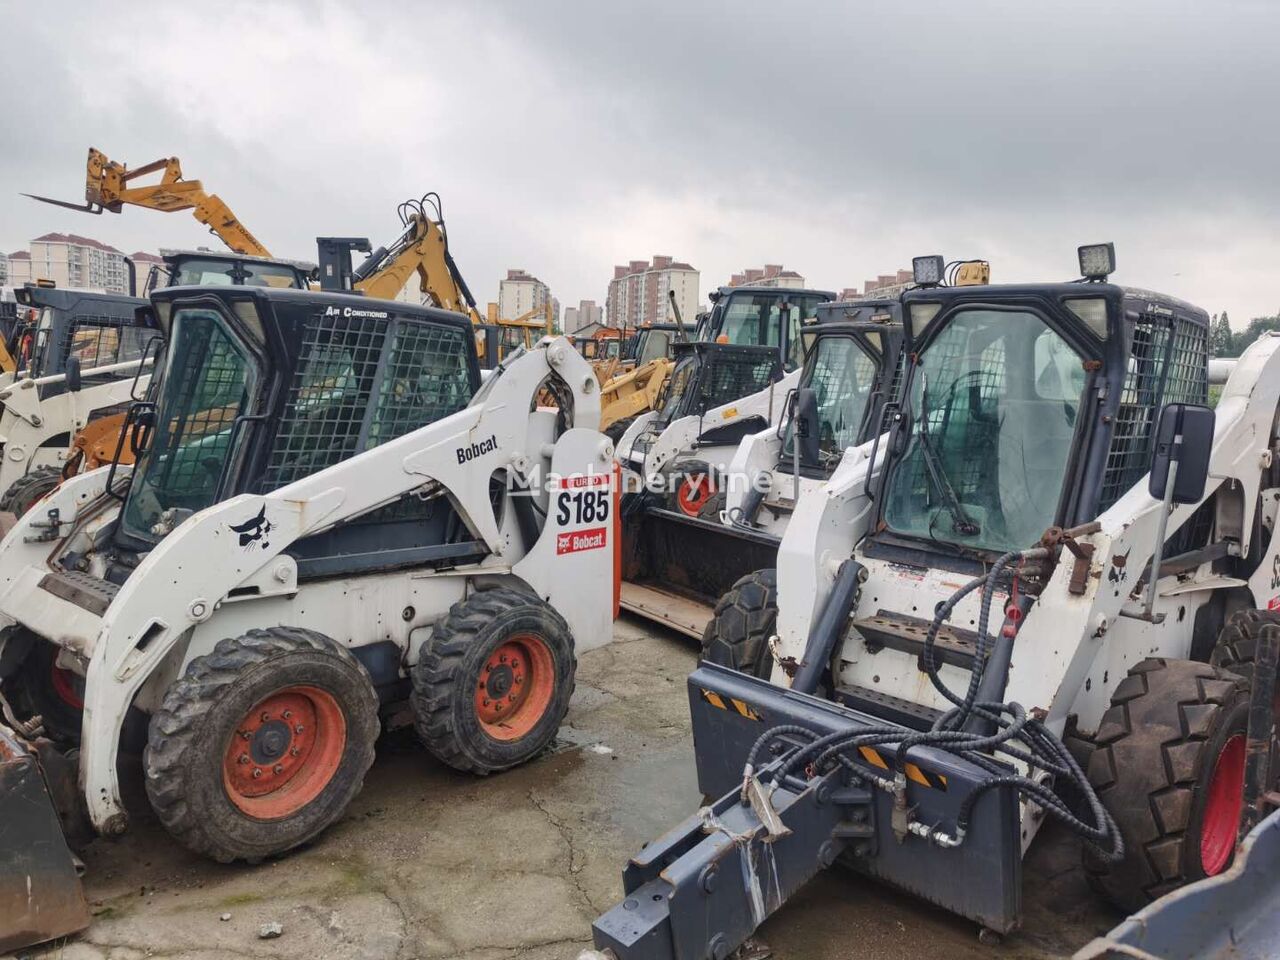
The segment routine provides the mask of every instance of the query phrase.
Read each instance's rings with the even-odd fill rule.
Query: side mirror
[[[1202,498],[1208,477],[1210,452],[1215,428],[1215,414],[1210,408],[1198,405],[1171,403],[1163,408],[1156,430],[1148,490],[1152,497],[1171,503],[1185,504],[1197,502]]]
[[[65,383],[68,392],[78,392],[82,389],[81,366],[79,357],[69,357],[66,362],[65,373]]]
[[[794,434],[801,460],[808,464],[817,464],[821,463],[818,409],[816,392],[810,388],[801,388],[796,391],[794,422]]]

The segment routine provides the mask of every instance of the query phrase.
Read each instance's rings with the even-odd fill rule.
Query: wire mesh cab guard
[[[701,342],[674,344],[676,364],[658,406],[659,416],[654,419],[667,424],[682,416],[701,415],[714,408],[763,390],[782,377],[782,364],[778,348],[770,346],[736,345]]]
[[[136,313],[147,301],[129,296],[39,287],[32,285],[23,290],[25,302],[37,311],[35,324],[19,324],[13,351],[19,363],[18,377],[39,378],[64,374],[69,357],[78,358],[82,370],[140,359],[155,331],[137,319]],[[30,336],[29,349],[23,349],[21,340]]]
[[[135,403],[131,419],[146,422],[147,444],[128,485],[138,487],[139,507],[126,504],[122,526],[129,549],[143,549],[191,513],[238,492],[268,493],[463,409],[480,384],[474,335],[465,317],[450,312],[347,295],[239,287],[169,289],[152,296],[170,337],[160,389],[146,402]],[[301,548],[327,573],[349,569],[356,555],[373,557],[377,546],[407,550],[451,541],[458,533],[446,507],[409,495],[344,525],[347,530]]]

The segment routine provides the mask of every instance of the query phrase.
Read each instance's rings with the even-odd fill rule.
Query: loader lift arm
[[[224,201],[204,190],[200,181],[183,179],[180,161],[177,157],[162,158],[131,170],[124,164],[110,160],[99,150],[90,146],[86,172],[85,204],[79,204],[28,194],[33,199],[70,209],[99,214],[105,211],[119,213],[126,204],[168,212],[191,209],[196,220],[204,224],[234,252],[252,256],[271,257],[271,253],[238,219]],[[135,184],[137,180],[160,171],[161,176],[159,183]]]

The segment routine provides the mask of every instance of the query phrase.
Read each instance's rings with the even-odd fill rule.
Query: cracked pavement
[[[684,685],[696,655],[692,642],[626,617],[615,625],[615,643],[582,656],[573,704],[557,749],[531,765],[487,779],[445,769],[417,746],[409,730],[384,736],[364,789],[343,820],[310,845],[275,861],[252,866],[214,864],[177,847],[142,807],[123,839],[94,841],[84,853],[86,891],[96,918],[88,931],[68,942],[27,950],[21,956],[67,960],[192,960],[357,958],[361,960],[573,960],[589,943],[591,921],[621,896],[621,869],[631,854],[699,806]],[[1023,931],[996,948],[978,944],[976,927],[921,902],[836,869],[818,878],[759,931],[778,960],[843,960],[852,956],[892,959],[945,954],[949,960],[990,957],[1042,960],[1064,957],[1119,919],[1091,898],[1080,875],[1075,842],[1053,835],[1036,840],[1023,889],[1027,920]],[[284,925],[280,939],[259,940],[259,926],[276,920]]]

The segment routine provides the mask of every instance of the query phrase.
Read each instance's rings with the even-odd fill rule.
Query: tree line
[[[1243,331],[1233,331],[1230,326],[1228,312],[1213,315],[1209,330],[1209,351],[1211,356],[1231,358],[1240,356],[1244,350],[1265,332],[1280,330],[1280,315],[1258,317],[1253,319]]]

